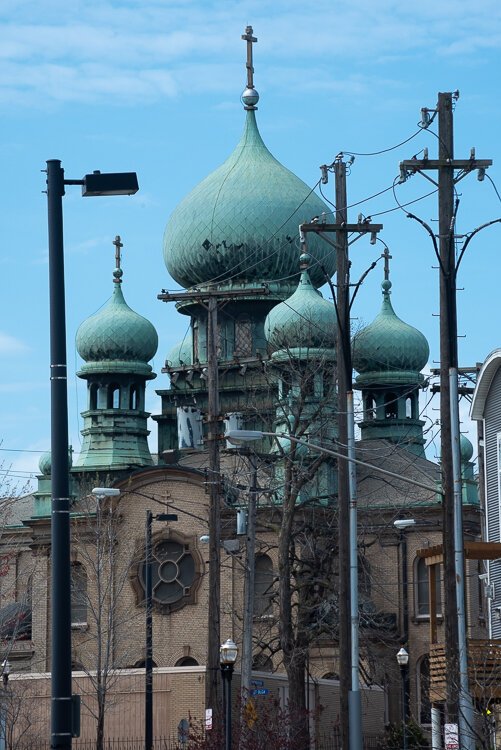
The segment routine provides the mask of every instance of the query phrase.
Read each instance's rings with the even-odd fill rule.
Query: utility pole
[[[257,520],[258,481],[256,457],[250,451],[248,455],[251,468],[251,478],[249,496],[246,535],[246,549],[244,575],[244,602],[241,663],[241,724],[240,729],[241,737],[240,746],[244,748],[248,734],[248,712],[251,686],[252,668],[252,644],[254,611],[255,561],[256,532]]]
[[[207,661],[206,698],[206,708],[212,708],[215,715],[220,709],[219,692],[219,681],[220,665],[219,650],[221,641],[220,634],[220,558],[221,524],[220,507],[221,501],[220,446],[221,437],[219,405],[219,373],[217,349],[218,345],[218,306],[236,298],[267,294],[268,290],[265,286],[246,290],[223,291],[217,288],[175,293],[161,293],[157,297],[164,302],[193,300],[207,310],[207,384],[208,398],[207,421],[208,476],[209,496],[209,582]]]
[[[362,750],[363,741],[359,671],[358,559],[356,485],[354,454],[354,428],[350,318],[350,269],[348,233],[357,233],[357,238],[369,232],[374,238],[383,226],[364,222],[348,224],[347,210],[346,165],[341,154],[333,164],[335,180],[336,224],[314,223],[300,225],[300,234],[305,235],[309,232],[315,232],[337,249],[337,291],[336,295],[330,282],[337,313],[338,327],[337,359],[338,401],[338,450],[342,457],[338,461],[338,549],[339,571],[339,664],[340,686],[340,737],[342,750]],[[327,182],[327,167],[322,167],[322,181]],[[328,233],[336,233],[335,243],[328,237]]]
[[[492,160],[477,160],[473,149],[469,160],[454,160],[453,123],[453,101],[460,95],[456,93],[438,93],[438,159],[414,159],[403,161],[400,166],[403,179],[410,173],[435,170],[438,174],[439,241],[437,246],[435,236],[429,226],[412,214],[407,215],[417,220],[426,228],[432,239],[438,257],[440,270],[440,398],[441,424],[441,462],[444,497],[443,508],[443,541],[444,563],[446,673],[447,691],[447,713],[449,723],[458,723],[460,744],[466,750],[473,750],[475,745],[473,733],[473,709],[468,683],[468,666],[466,620],[464,545],[462,523],[462,498],[458,390],[458,366],[456,280],[457,275],[455,223],[459,200],[455,198],[455,184],[464,174],[474,170],[483,170],[492,164]],[[429,109],[422,109],[423,128],[430,124]],[[462,170],[459,176],[455,176],[455,170]]]

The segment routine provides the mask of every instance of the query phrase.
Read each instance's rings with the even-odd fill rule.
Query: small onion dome
[[[300,179],[276,160],[264,144],[256,124],[255,109],[247,109],[245,128],[240,142],[226,161],[192,190],[174,210],[166,226],[163,243],[164,260],[170,275],[185,288],[217,280],[220,287],[250,284],[278,280],[274,285],[280,294],[289,294],[297,282],[297,249],[298,225],[328,211],[326,204]],[[310,252],[319,262],[311,272],[312,283],[320,287],[325,281],[321,265],[331,274],[335,271],[335,254],[330,246],[312,233],[308,238]],[[250,102],[256,96],[251,92],[244,92],[244,98]]]
[[[193,364],[192,346],[192,333],[190,329],[181,342],[177,343],[170,352],[167,357],[167,362],[170,367],[179,367],[191,365]]]
[[[47,451],[42,454],[39,460],[39,469],[42,475],[47,477],[51,475],[51,451]],[[69,448],[68,453],[68,466],[71,470],[72,464],[72,456],[73,452],[71,448]]]
[[[422,333],[396,316],[390,300],[391,281],[386,280],[382,282],[383,298],[382,308],[374,321],[355,335],[353,343],[353,367],[359,374],[357,383],[391,383],[400,384],[420,382],[424,379],[420,372],[428,361],[429,351],[428,342]]]
[[[470,440],[464,434],[460,434],[460,446],[461,462],[466,463],[470,462],[472,458],[474,450],[473,446]]]
[[[312,350],[321,350],[324,355],[326,350],[334,350],[336,345],[337,329],[337,322],[335,309],[333,305],[322,297],[321,293],[313,286],[308,270],[305,266],[304,259],[307,255],[301,257],[303,268],[298,286],[294,294],[285,301],[275,306],[269,313],[265,321],[265,333],[270,349],[274,352],[280,350],[293,351],[304,350],[305,357],[313,354]]]
[[[119,280],[115,279],[113,294],[104,307],[81,324],[77,332],[76,343],[78,352],[88,365],[82,368],[82,372],[91,369],[96,370],[96,363],[124,363],[124,367],[116,366],[117,370],[131,370],[130,363],[142,365],[139,369],[150,372],[151,368],[146,364],[156,353],[158,345],[158,337],[154,326],[145,318],[133,311],[125,301]]]
[[[39,469],[42,475],[47,476],[51,476],[51,452],[47,451],[40,456],[39,463]]]

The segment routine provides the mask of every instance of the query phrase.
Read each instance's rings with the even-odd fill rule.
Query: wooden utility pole
[[[435,169],[438,174],[439,233],[437,246],[435,236],[429,226],[412,214],[408,216],[416,219],[426,228],[433,241],[440,268],[440,397],[441,425],[441,463],[444,498],[443,505],[443,525],[446,673],[447,693],[447,718],[450,723],[458,723],[461,747],[467,750],[474,747],[472,724],[473,714],[468,685],[466,623],[466,605],[464,593],[464,553],[463,546],[458,401],[458,357],[457,334],[456,278],[457,274],[455,224],[459,201],[455,199],[455,184],[459,178],[455,176],[455,170],[461,169],[461,174],[478,169],[484,169],[492,164],[492,160],[476,160],[473,150],[469,160],[454,160],[453,119],[453,100],[459,94],[439,93],[436,111],[438,115],[438,160],[418,159],[405,160],[401,164],[401,175]],[[429,109],[422,112],[427,116]]]
[[[339,665],[340,687],[340,737],[342,750],[362,750],[361,708],[358,673],[358,578],[356,510],[356,493],[354,473],[353,452],[353,409],[351,340],[350,321],[350,270],[348,234],[353,232],[359,235],[369,233],[374,235],[382,230],[382,225],[368,223],[348,224],[347,213],[346,163],[339,157],[334,164],[336,212],[336,224],[314,223],[300,225],[300,232],[306,235],[309,231],[318,234],[335,247],[337,254],[337,292],[335,299],[338,323],[337,362],[337,376],[338,451],[344,458],[338,459],[338,549],[339,571]],[[336,238],[335,243],[327,236],[335,232]]]
[[[215,715],[220,711],[219,678],[220,665],[219,650],[221,642],[220,631],[220,569],[221,522],[220,513],[221,501],[220,446],[219,373],[217,349],[218,345],[218,305],[237,298],[268,294],[266,286],[244,290],[224,291],[217,288],[208,288],[203,290],[174,293],[160,293],[157,298],[165,302],[193,300],[207,310],[207,389],[208,393],[207,430],[209,506],[209,582],[207,659],[206,708],[212,708]]]

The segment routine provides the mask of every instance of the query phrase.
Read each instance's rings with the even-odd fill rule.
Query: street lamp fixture
[[[238,656],[238,648],[232,639],[227,639],[227,641],[220,646],[220,664],[223,683],[223,687],[225,710],[225,750],[231,750],[232,746],[232,729],[231,710],[232,706],[231,697],[231,684],[234,666]]]
[[[401,711],[402,721],[402,728],[403,750],[408,750],[407,724],[408,719],[407,710],[408,697],[407,692],[407,671],[409,660],[409,654],[405,648],[402,646],[396,655],[397,662],[400,668],[401,672],[402,698],[402,707]]]
[[[47,183],[50,313],[51,441],[51,618],[52,622],[51,637],[52,651],[51,678],[51,747],[60,750],[70,750],[74,725],[69,705],[73,705],[71,673],[71,578],[70,555],[70,509],[69,486],[67,374],[63,219],[62,201],[66,185],[81,185],[83,196],[103,196],[132,194],[139,190],[136,173],[102,174],[96,171],[79,180],[66,180],[60,160],[47,160]]]

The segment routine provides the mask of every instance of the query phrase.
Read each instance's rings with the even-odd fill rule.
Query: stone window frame
[[[198,600],[198,593],[204,573],[204,564],[198,548],[196,536],[187,536],[171,527],[154,532],[152,536],[152,551],[161,542],[172,541],[186,547],[193,559],[195,568],[194,580],[187,593],[174,603],[163,603],[153,598],[152,603],[153,611],[166,615],[182,609],[186,606],[197,604]],[[129,579],[135,594],[136,606],[145,606],[145,591],[141,579],[141,571],[145,558],[145,539],[137,540],[134,560],[129,572]]]

